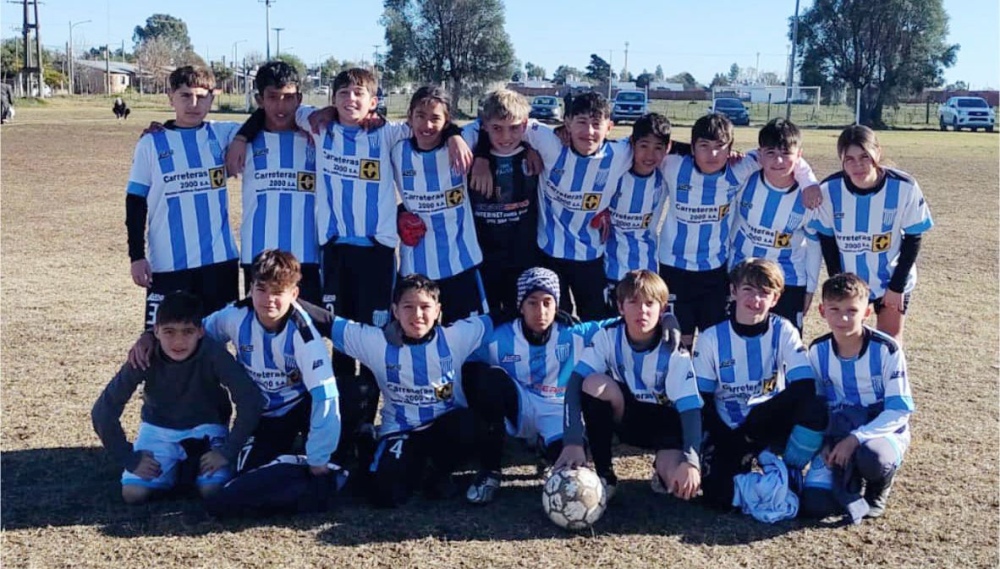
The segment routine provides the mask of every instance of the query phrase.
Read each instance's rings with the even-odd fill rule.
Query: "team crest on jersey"
[[[451,381],[446,381],[439,384],[433,385],[436,397],[442,401],[446,401],[452,399],[454,391],[454,385]]]
[[[892,240],[891,233],[885,233],[872,236],[872,243],[871,248],[873,252],[882,252],[886,251],[890,248]]]
[[[896,214],[896,209],[887,209],[883,214],[883,226],[892,226],[894,222]]]
[[[582,209],[585,211],[593,211],[597,210],[600,204],[601,198],[601,193],[585,193],[582,202]]]
[[[802,214],[796,213],[790,213],[786,227],[788,230],[790,232],[801,225],[803,220]]]
[[[515,363],[521,361],[521,357],[516,354],[504,354],[500,359],[500,363]]]
[[[762,395],[767,395],[775,391],[777,387],[777,376],[773,376],[762,381],[762,386],[761,391]]]
[[[651,222],[652,214],[647,214],[643,215],[641,226],[643,229],[647,229],[649,226]]]
[[[446,194],[446,199],[449,207],[456,207],[460,205],[464,202],[464,191],[460,188],[454,188],[447,191]]]
[[[363,180],[380,181],[380,166],[378,160],[362,159],[359,164],[359,178]]]
[[[313,173],[300,171],[297,175],[297,184],[298,190],[302,191],[311,192],[315,190],[315,176]]]
[[[226,177],[224,168],[219,167],[209,169],[209,175],[212,189],[224,187],[226,182]]]
[[[555,356],[559,362],[565,362],[569,357],[571,352],[571,348],[570,344],[557,344],[555,351]]]
[[[719,207],[719,211],[718,215],[719,221],[723,219],[729,214],[730,208],[730,204],[724,204]]]
[[[777,233],[774,238],[773,244],[775,248],[790,248],[792,235],[788,233]]]
[[[440,368],[443,375],[447,376],[453,373],[453,361],[452,357],[449,356],[445,357],[440,357]]]
[[[377,310],[372,312],[372,321],[373,325],[380,328],[385,326],[389,321],[389,312],[385,310]]]

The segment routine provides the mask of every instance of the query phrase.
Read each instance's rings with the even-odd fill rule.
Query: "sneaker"
[[[864,494],[864,499],[868,503],[870,508],[866,518],[878,518],[884,516],[888,500],[893,484],[895,471],[881,481],[877,482],[868,481],[866,487]]]
[[[492,471],[481,471],[476,476],[473,482],[469,487],[466,494],[466,498],[469,503],[476,504],[486,504],[494,501],[499,490],[501,482],[501,476],[500,472]]]
[[[671,494],[667,488],[663,483],[661,478],[654,467],[652,471],[650,482],[650,486],[652,490],[655,494],[666,495]]]
[[[606,501],[609,502],[612,500],[616,493],[618,480],[617,477],[613,471],[609,471],[599,475],[601,480],[604,485],[606,497]]]

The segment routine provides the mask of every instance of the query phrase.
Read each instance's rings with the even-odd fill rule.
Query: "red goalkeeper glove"
[[[425,235],[427,230],[426,226],[421,218],[415,214],[410,212],[400,212],[397,217],[397,231],[403,243],[408,246],[413,247],[417,245]]]
[[[599,231],[601,242],[605,244],[610,234],[611,227],[610,210],[606,209],[593,217],[589,223],[590,227]]]

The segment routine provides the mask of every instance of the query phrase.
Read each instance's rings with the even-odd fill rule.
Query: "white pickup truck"
[[[983,98],[977,97],[951,97],[938,109],[940,130],[945,131],[950,125],[955,132],[967,127],[973,131],[983,128],[988,132],[993,132],[996,118],[995,112]]]

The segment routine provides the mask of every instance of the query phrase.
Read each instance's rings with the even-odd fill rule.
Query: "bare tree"
[[[173,48],[169,42],[158,38],[152,38],[144,41],[137,49],[137,57],[139,68],[153,80],[153,91],[159,93],[165,92],[167,79],[174,56]]]

